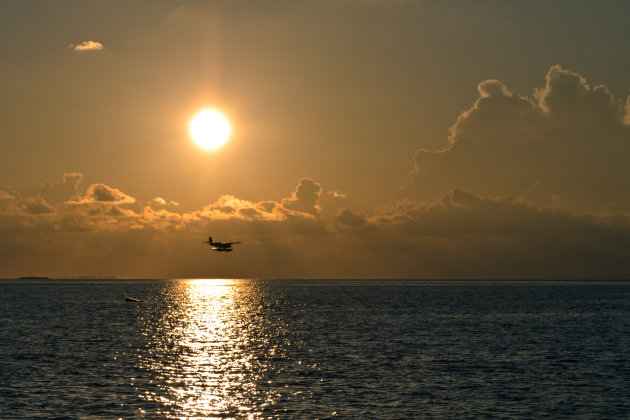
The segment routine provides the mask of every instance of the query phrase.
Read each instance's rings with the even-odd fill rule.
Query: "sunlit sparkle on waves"
[[[240,417],[255,417],[267,403],[261,404],[261,396],[257,394],[256,384],[260,367],[252,370],[252,354],[248,350],[250,346],[250,331],[252,327],[246,318],[248,309],[239,303],[238,281],[223,279],[196,279],[178,283],[186,290],[170,291],[165,289],[166,298],[171,306],[154,327],[153,347],[150,359],[141,361],[141,366],[154,374],[163,383],[157,384],[160,389],[159,393],[147,391],[141,396],[150,401],[157,401],[167,408],[170,415],[176,415],[186,418],[233,415]]]

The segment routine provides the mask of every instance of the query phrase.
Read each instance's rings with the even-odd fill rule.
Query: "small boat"
[[[126,296],[125,299],[126,302],[140,302],[140,300],[135,298],[129,297]]]

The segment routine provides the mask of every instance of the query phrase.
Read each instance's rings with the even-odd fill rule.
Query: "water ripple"
[[[0,418],[49,418],[53,417],[128,418],[409,418],[480,417],[533,418],[541,417],[628,418],[630,412],[626,397],[630,391],[630,284],[532,283],[347,282],[224,280],[174,280],[166,281],[62,281],[32,282],[0,281]],[[142,302],[124,303],[124,295],[139,297]]]

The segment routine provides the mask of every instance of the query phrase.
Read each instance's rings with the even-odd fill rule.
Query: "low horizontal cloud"
[[[55,209],[46,202],[46,200],[41,197],[29,197],[24,200],[22,206],[25,213],[34,215],[51,214],[55,214]]]
[[[282,214],[276,211],[277,206],[274,204],[270,208],[251,201],[238,198],[232,195],[222,195],[219,199],[212,203],[207,205],[201,210],[193,213],[193,216],[199,220],[203,219],[210,220],[232,220],[236,219],[241,220],[283,220]]]
[[[127,230],[150,229],[160,230],[169,229],[199,229],[206,224],[216,222],[282,222],[301,219],[316,221],[321,187],[317,182],[307,178],[302,179],[290,196],[280,201],[267,201],[255,202],[227,194],[197,210],[185,211],[178,211],[179,203],[160,196],[153,198],[144,205],[135,198],[118,188],[101,183],[90,184],[84,191],[80,185],[83,179],[83,173],[66,173],[61,181],[48,181],[43,184],[37,196],[24,197],[9,187],[0,188],[0,214],[25,217],[30,226],[55,225],[57,229],[64,229],[65,222],[70,222],[70,230],[78,226],[83,230]],[[54,219],[31,219],[36,215],[55,215]]]
[[[6,234],[0,237],[0,248],[6,251],[0,258],[6,276],[22,264],[37,263],[50,268],[72,255],[105,271],[117,266],[117,273],[142,275],[187,276],[203,275],[209,262],[199,243],[209,233],[230,240],[243,240],[248,245],[239,250],[249,264],[238,265],[239,259],[218,259],[212,264],[226,264],[213,275],[238,276],[296,276],[395,277],[559,278],[619,278],[630,275],[630,264],[626,259],[630,244],[630,223],[627,215],[578,215],[569,211],[544,207],[525,202],[517,196],[494,198],[458,189],[432,202],[422,203],[402,200],[381,211],[366,212],[344,207],[328,218],[329,211],[323,207],[320,213],[298,212],[293,205],[302,198],[303,210],[312,210],[324,204],[312,200],[314,192],[321,194],[323,189],[314,180],[302,181],[285,200],[256,202],[226,195],[198,210],[184,211],[151,200],[144,205],[130,200],[128,194],[104,184],[92,184],[84,191],[78,186],[79,201],[65,201],[53,206],[40,196],[24,197],[11,189],[3,188],[3,198],[0,202],[0,227]],[[38,239],[46,235],[46,247],[41,247]],[[31,258],[26,261],[26,248]]]
[[[179,206],[179,203],[171,200],[168,201],[162,197],[158,196],[149,202],[153,205],[162,206]]]
[[[339,211],[335,217],[333,224],[339,231],[346,231],[349,229],[361,228],[367,224],[366,218],[358,214],[349,208],[344,208]]]
[[[102,184],[91,184],[84,195],[76,199],[67,203],[74,204],[98,203],[119,204],[127,204],[134,203],[136,199],[124,193],[117,188]]]
[[[0,187],[0,217],[4,216],[28,218],[30,216],[37,216],[54,214],[55,210],[45,199],[40,196],[30,196],[24,197],[19,193],[9,187]]]
[[[606,217],[578,215],[562,210],[543,208],[525,203],[514,197],[492,198],[480,196],[463,190],[454,190],[451,194],[429,204],[399,203],[387,211],[363,217],[348,210],[340,211],[335,220],[336,229],[345,236],[348,245],[359,258],[365,258],[365,264],[370,264],[369,254],[378,255],[390,262],[390,270],[402,273],[418,273],[423,277],[483,278],[624,278],[630,275],[630,264],[627,259],[627,253],[630,249],[630,225],[627,217],[611,216]],[[374,264],[374,270],[383,269],[383,264]]]
[[[185,216],[179,213],[166,210],[167,209],[155,209],[150,206],[145,206],[140,217],[137,220],[132,226],[132,228],[139,229],[149,225],[151,228],[159,230],[180,226],[185,217]]]
[[[99,42],[98,42],[90,40],[88,41],[84,41],[79,44],[70,44],[69,48],[71,48],[75,51],[81,52],[92,51],[98,51],[103,49],[103,45]]]
[[[15,199],[19,196],[18,195],[12,188],[8,187],[0,187],[0,200],[10,200]]]
[[[24,197],[9,187],[0,189],[0,229],[7,234],[0,237],[0,249],[8,251],[0,255],[0,272],[5,275],[18,275],[21,266],[23,270],[35,264],[48,272],[57,266],[71,267],[72,273],[84,262],[95,270],[110,270],[116,266],[116,273],[170,275],[202,272],[208,249],[199,246],[200,240],[209,233],[232,240],[245,237],[251,249],[258,250],[256,255],[251,257],[251,265],[241,265],[239,269],[252,277],[263,265],[279,267],[287,273],[297,273],[302,258],[311,252],[304,246],[304,240],[313,245],[316,238],[327,235],[326,226],[317,213],[321,188],[317,182],[306,178],[301,180],[295,190],[284,200],[269,200],[257,202],[226,194],[199,210],[181,211],[176,203],[160,196],[143,204],[122,190],[102,183],[81,187],[83,174],[69,173],[60,181],[44,183],[38,195]],[[39,238],[46,235],[46,247],[41,246]],[[177,268],[170,268],[168,261],[176,257],[177,261],[173,263]],[[49,197],[55,204],[48,203],[44,197]],[[183,254],[179,252],[180,247],[189,251]],[[269,244],[266,237],[274,238]],[[205,258],[199,259],[200,250]]]

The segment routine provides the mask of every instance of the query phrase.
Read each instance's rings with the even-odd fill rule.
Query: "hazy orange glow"
[[[203,110],[196,115],[192,120],[189,127],[190,134],[195,143],[201,147],[208,150],[215,150],[222,146],[229,138],[231,130],[230,124],[227,118],[220,112],[216,110]]]
[[[584,7],[565,8],[560,2],[302,1],[233,2],[229,0],[173,2],[138,0],[122,14],[118,2],[95,0],[63,8],[32,7],[29,2],[13,2],[0,13],[2,65],[0,76],[0,277],[243,278],[630,278],[630,103],[625,39],[630,38],[630,25],[624,25],[630,2],[585,2]],[[209,236],[244,243],[228,253],[217,253],[201,243]]]

